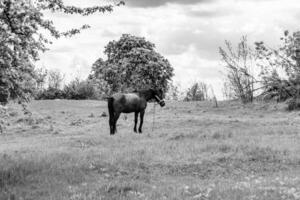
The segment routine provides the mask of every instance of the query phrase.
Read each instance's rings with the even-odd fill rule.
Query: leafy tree
[[[71,36],[78,33],[83,29],[90,27],[87,25],[64,32],[59,32],[55,27],[52,21],[44,18],[43,11],[45,10],[49,10],[53,12],[61,12],[67,14],[79,14],[84,16],[99,12],[109,12],[113,10],[113,5],[103,6],[98,6],[83,8],[72,6],[65,6],[62,0],[38,0],[34,1],[30,0],[1,0],[0,3],[0,102],[5,103],[10,99],[18,99],[22,101],[28,100],[29,95],[32,91],[32,88],[28,88],[28,82],[31,82],[35,78],[34,73],[34,61],[38,60],[40,52],[47,50],[47,45],[52,42],[43,34],[45,30],[49,32],[52,37],[57,38],[64,36]],[[117,6],[123,4],[121,1]]]
[[[48,81],[48,88],[60,89],[62,86],[62,84],[65,78],[65,75],[63,74],[58,70],[52,70],[48,72],[48,77],[47,75]]]
[[[189,88],[186,94],[185,101],[204,101],[208,99],[208,88],[207,84],[206,84],[202,82],[196,83],[194,83],[191,88]]]
[[[167,100],[171,100],[178,101],[180,98],[181,97],[180,86],[178,83],[176,85],[174,82],[170,82],[168,88],[168,90],[165,96],[165,97]]]
[[[235,98],[234,89],[233,90],[232,86],[228,80],[225,80],[223,84],[222,92],[223,94],[223,98],[227,100],[231,100]]]
[[[107,55],[107,60],[99,59],[93,64],[91,78],[94,79],[103,81],[106,86],[109,93],[128,90],[131,89],[137,89],[151,87],[157,87],[161,88],[165,91],[167,91],[168,83],[171,79],[173,75],[173,69],[167,59],[166,59],[155,51],[155,45],[141,37],[138,37],[127,34],[123,34],[121,38],[117,41],[113,41],[109,42],[105,49],[104,53]]]
[[[257,42],[255,43],[258,54],[260,60],[259,65],[261,66],[262,70],[261,74],[263,87],[263,92],[261,96],[265,99],[275,99],[279,101],[283,101],[292,98],[296,98],[292,102],[300,102],[297,100],[300,96],[300,70],[299,55],[296,54],[300,47],[299,47],[297,43],[298,37],[296,37],[296,33],[291,34],[287,31],[285,31],[283,36],[280,39],[282,43],[276,50],[268,46],[263,42]]]
[[[256,81],[252,71],[255,66],[257,58],[256,54],[250,47],[247,42],[247,38],[244,36],[238,44],[236,50],[229,41],[225,41],[225,48],[220,47],[219,50],[221,58],[224,63],[227,70],[227,88],[232,89],[235,97],[239,99],[244,103],[253,102],[254,93],[254,84]]]
[[[90,80],[81,80],[77,78],[76,79],[72,81],[64,87],[63,91],[66,99],[96,99],[98,98],[96,89],[95,88],[93,84]]]
[[[49,74],[48,70],[41,68],[39,68],[35,70],[35,76],[36,86],[36,90],[39,90],[37,91],[44,89],[47,77],[48,77],[48,72]]]
[[[105,61],[101,58],[100,58],[93,64],[92,69],[92,71],[89,76],[88,79],[92,82],[93,82],[98,91],[100,91],[101,94],[109,94],[111,90],[113,91],[117,90],[117,88],[118,84],[113,82],[109,82],[110,79],[105,77],[108,75],[106,68],[106,64]]]

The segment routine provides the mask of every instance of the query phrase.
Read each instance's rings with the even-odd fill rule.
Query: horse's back
[[[133,93],[124,94],[122,93],[117,93],[112,96],[116,102],[126,103],[130,103],[134,102],[139,101],[140,98],[137,94]]]
[[[139,111],[146,108],[146,101],[140,97],[139,96],[138,94],[134,93],[126,93],[128,94],[117,93],[112,96],[114,99],[114,106],[117,111],[127,113]]]

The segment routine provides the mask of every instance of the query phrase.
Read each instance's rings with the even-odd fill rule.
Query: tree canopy
[[[91,77],[101,83],[107,86],[106,92],[110,93],[132,89],[150,88],[148,87],[156,88],[158,87],[166,91],[168,86],[168,83],[173,76],[173,69],[167,59],[155,51],[155,45],[142,37],[138,37],[127,34],[123,34],[119,40],[109,42],[105,49],[104,53],[107,55],[107,61],[100,58],[93,64]]]
[[[225,68],[227,69],[226,76],[226,81],[224,85],[226,87],[225,90],[229,89],[232,91],[225,91],[228,92],[236,98],[240,99],[244,103],[252,102],[254,97],[254,88],[255,78],[253,72],[256,66],[257,56],[255,52],[248,43],[246,36],[243,36],[235,48],[230,41],[225,41],[225,48],[219,46],[219,52]]]
[[[124,3],[120,1],[117,5],[98,6],[83,8],[72,6],[66,6],[62,0],[1,0],[0,3],[0,102],[5,103],[10,99],[28,100],[28,96],[31,91],[32,79],[33,81],[35,75],[34,70],[34,61],[38,60],[40,52],[43,52],[47,50],[47,44],[51,44],[51,41],[42,32],[48,31],[52,37],[57,38],[64,36],[71,36],[78,33],[83,29],[89,28],[88,24],[81,27],[69,30],[65,32],[58,31],[52,21],[45,18],[43,12],[45,10],[49,10],[53,12],[61,12],[67,14],[79,14],[84,16],[99,12],[103,13],[112,11],[114,6],[118,6]]]
[[[203,101],[208,100],[208,87],[206,83],[202,82],[196,82],[189,88],[184,99],[186,101]]]
[[[268,99],[276,99],[279,101],[284,101],[291,98],[300,98],[300,72],[299,57],[297,57],[297,51],[299,51],[299,47],[297,43],[298,37],[296,37],[296,33],[291,34],[287,31],[285,31],[283,36],[280,39],[282,44],[276,49],[270,47],[263,42],[255,42],[256,47],[259,57],[259,65],[262,69],[261,74],[264,90],[262,94],[263,98]]]

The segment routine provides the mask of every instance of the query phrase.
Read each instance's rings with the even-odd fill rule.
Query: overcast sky
[[[66,74],[67,81],[75,77],[85,78],[89,73],[92,65],[98,57],[103,57],[104,46],[110,41],[119,39],[122,34],[127,33],[143,37],[156,44],[157,51],[169,60],[175,71],[174,81],[181,84],[182,89],[188,88],[194,81],[203,81],[213,86],[216,94],[220,99],[221,95],[222,84],[224,77],[221,72],[223,68],[218,53],[218,47],[223,45],[225,39],[236,43],[243,35],[247,35],[250,42],[263,40],[271,46],[276,46],[284,30],[294,31],[299,30],[300,8],[300,0],[181,0],[125,0],[126,5],[115,9],[113,13],[98,14],[87,17],[59,14],[46,14],[54,22],[60,30],[65,30],[85,24],[90,24],[91,28],[72,38],[53,40],[54,44],[50,46],[50,50],[42,55],[38,65],[50,69],[59,69]],[[103,4],[103,0],[68,0],[64,2],[80,6],[87,6]]]

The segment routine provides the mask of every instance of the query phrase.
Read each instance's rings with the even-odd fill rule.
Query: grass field
[[[133,115],[122,115],[118,122],[118,134],[109,136],[108,117],[101,116],[102,112],[107,112],[106,103],[99,101],[75,101],[56,100],[52,101],[34,101],[28,106],[33,115],[23,115],[19,107],[10,105],[9,110],[9,124],[5,134],[0,135],[0,200],[36,200],[68,200],[129,199],[171,199],[256,200],[300,199],[300,112],[286,112],[281,104],[254,104],[243,106],[236,102],[221,102],[218,108],[214,108],[211,102],[168,102],[165,108],[156,107],[155,128],[152,132],[153,105],[149,104],[146,112],[143,134],[133,134]]]

